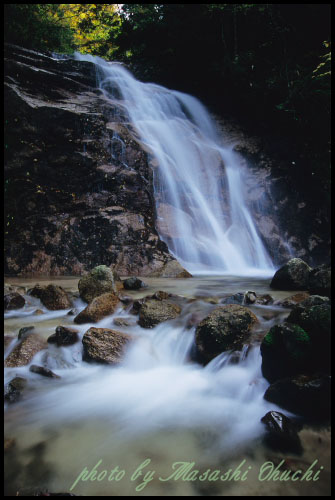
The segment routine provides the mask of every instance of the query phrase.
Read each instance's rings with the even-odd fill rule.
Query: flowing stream
[[[157,217],[157,230],[171,252],[192,274],[224,274],[270,276],[274,271],[273,264],[259,235],[252,214],[245,201],[244,178],[251,173],[242,169],[239,155],[233,150],[234,144],[223,144],[215,125],[205,108],[197,99],[189,95],[154,84],[141,82],[135,79],[132,74],[119,63],[109,63],[100,58],[87,55],[77,54],[78,59],[91,61],[96,65],[98,84],[107,99],[121,107],[140,140],[156,161],[154,172],[154,186]]]

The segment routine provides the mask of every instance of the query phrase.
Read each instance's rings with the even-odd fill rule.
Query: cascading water
[[[233,150],[233,145],[227,146],[222,145],[214,124],[202,104],[194,97],[153,84],[139,82],[120,63],[109,63],[100,58],[77,54],[78,59],[91,61],[96,64],[99,84],[106,97],[121,106],[128,116],[142,143],[157,161],[157,166],[154,170],[154,186],[157,215],[157,230],[173,255],[193,274],[221,274],[248,275],[273,274],[273,265],[258,233],[252,216],[245,202],[239,156]]]

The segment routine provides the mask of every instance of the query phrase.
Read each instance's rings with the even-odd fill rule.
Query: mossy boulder
[[[78,330],[72,328],[61,326],[57,326],[56,329],[55,334],[51,335],[48,339],[48,343],[53,343],[57,345],[58,347],[63,346],[67,346],[72,345],[78,341],[79,339],[78,332],[79,334]]]
[[[327,420],[330,416],[331,384],[331,380],[329,376],[317,374],[311,375],[299,375],[279,380],[269,386],[264,395],[264,399],[277,405],[291,412],[305,417],[309,419],[323,420]]]
[[[81,278],[78,283],[78,287],[80,296],[85,302],[90,303],[94,298],[106,293],[116,293],[117,291],[116,283],[119,279],[115,272],[106,265],[99,265],[94,268],[86,275]]]
[[[221,353],[230,350],[237,350],[241,349],[244,342],[248,339],[251,328],[257,321],[256,316],[248,308],[234,304],[229,304],[215,309],[197,325],[195,340],[199,359],[205,364]]]
[[[309,274],[312,270],[310,266],[305,262],[301,259],[297,258],[292,258],[287,263],[277,270],[271,281],[270,286],[272,288],[282,290],[306,290],[308,286],[309,280]]]
[[[132,336],[128,335],[128,334],[105,328],[97,328],[91,327],[84,335],[82,340],[83,346],[83,360],[89,362],[94,362],[104,364],[117,364],[122,360],[127,346],[132,341]]]
[[[106,316],[110,315],[114,313],[120,301],[119,297],[115,293],[111,292],[112,293],[105,293],[95,298],[88,304],[86,308],[82,311],[74,318],[74,322],[78,324],[88,323],[92,322],[94,323],[99,321]]]
[[[181,312],[181,307],[169,301],[165,300],[160,300],[150,299],[141,304],[139,311],[139,320],[138,322],[141,327],[148,328],[152,328],[161,323],[165,321],[173,319],[179,316]]]
[[[287,323],[277,325],[273,326],[265,336],[261,344],[262,366],[262,372],[264,377],[270,382],[283,378],[305,372],[309,372],[313,358],[313,351],[310,336],[298,325]]]

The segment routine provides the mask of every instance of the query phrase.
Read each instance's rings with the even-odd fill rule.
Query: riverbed
[[[260,420],[269,410],[278,410],[289,416],[291,414],[262,399],[268,383],[262,376],[259,346],[264,334],[275,324],[285,320],[290,310],[277,306],[250,306],[259,321],[247,348],[242,350],[238,363],[226,354],[220,355],[205,367],[195,363],[190,355],[194,341],[195,327],[189,326],[188,321],[192,314],[210,312],[225,296],[248,290],[255,291],[258,295],[268,293],[276,300],[292,295],[294,291],[274,291],[269,288],[270,279],[204,276],[185,279],[142,278],[149,287],[137,291],[129,291],[125,294],[137,299],[161,290],[186,298],[181,316],[150,329],[142,329],[136,322],[138,318],[126,307],[121,307],[112,315],[95,324],[74,325],[69,309],[61,311],[49,311],[36,299],[26,294],[37,282],[43,285],[53,283],[78,296],[73,296],[73,306],[78,312],[86,306],[77,293],[79,277],[46,278],[5,278],[5,284],[20,287],[27,301],[25,307],[5,314],[5,334],[14,337],[4,355],[13,350],[20,327],[35,326],[34,332],[48,339],[58,325],[76,327],[81,338],[90,326],[111,328],[131,334],[135,339],[119,366],[101,366],[83,362],[81,341],[67,348],[51,345],[36,355],[32,363],[46,366],[59,375],[61,379],[48,379],[29,371],[29,366],[5,369],[5,383],[17,376],[28,378],[28,386],[21,400],[5,407],[5,437],[15,439],[15,444],[5,454],[6,496],[24,496],[32,491],[70,492],[84,496],[266,496],[326,496],[330,494],[330,431],[327,427],[305,426],[299,434],[304,450],[301,456],[275,452],[263,446],[264,427]],[[307,470],[312,465],[315,481],[278,481],[263,471],[267,461],[269,468],[281,465],[280,470]],[[129,323],[126,327],[115,326],[114,318],[122,318]],[[182,466],[185,473],[176,474]]]

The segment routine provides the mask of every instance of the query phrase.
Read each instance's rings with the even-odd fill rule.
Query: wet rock
[[[92,322],[97,322],[106,316],[110,315],[114,313],[120,301],[119,297],[114,293],[105,293],[93,299],[84,310],[79,313],[74,319],[74,323],[80,324]]]
[[[132,339],[130,335],[110,329],[104,328],[95,328],[91,327],[84,335],[82,340],[83,346],[83,360],[89,362],[94,362],[106,364],[117,364],[122,360],[126,347]]]
[[[231,304],[242,305],[244,301],[244,293],[243,293],[240,292],[233,295],[223,298],[221,301],[222,304]]]
[[[301,426],[280,412],[274,411],[269,411],[261,420],[265,426],[267,431],[264,440],[265,444],[272,449],[276,451],[287,452],[292,452],[298,454],[303,452],[298,432],[301,428]]]
[[[330,301],[329,297],[326,297],[318,295],[312,295],[301,302],[300,301],[300,306],[304,308],[309,308],[316,305],[330,305]]]
[[[116,277],[112,269],[105,265],[99,265],[93,269],[85,276],[80,279],[78,283],[78,287],[81,298],[89,304],[92,300],[100,295],[107,293],[116,293]]]
[[[195,338],[198,352],[201,358],[204,362],[208,362],[221,353],[230,350],[240,350],[243,344],[247,339],[252,326],[257,322],[257,318],[248,308],[233,304],[229,304],[215,309],[205,318],[201,321],[196,330],[196,336]]]
[[[56,327],[56,332],[47,339],[48,343],[54,343],[58,345],[56,346],[67,346],[72,345],[78,341],[79,339],[78,332],[79,334],[78,330],[67,327],[61,326]]]
[[[18,339],[20,339],[24,336],[29,332],[31,333],[34,328],[36,327],[32,326],[27,326],[29,327],[24,327],[20,329],[18,335]]]
[[[319,374],[314,375],[299,375],[291,378],[287,378],[279,380],[270,385],[264,394],[264,398],[268,401],[273,403],[293,413],[307,418],[319,420],[325,420],[329,418],[330,414],[330,400],[331,380],[329,376]]]
[[[35,365],[32,365],[29,367],[29,371],[46,377],[53,378],[61,378],[61,377],[53,372],[49,369],[42,366]]]
[[[273,303],[274,301],[271,295],[267,294],[263,294],[263,295],[257,297],[256,301],[254,302],[257,304],[264,305],[268,305]]]
[[[313,294],[320,295],[324,295],[330,297],[331,293],[331,267],[321,266],[314,269],[310,272],[308,286],[308,290]]]
[[[44,313],[44,311],[40,310],[42,309],[38,309],[34,311],[34,314],[39,315],[45,314]]]
[[[12,403],[17,401],[20,399],[21,395],[27,384],[27,380],[25,378],[21,377],[16,377],[10,381],[5,387],[4,398],[6,402]]]
[[[67,314],[69,316],[76,316],[78,313],[79,312],[75,309],[71,309]]]
[[[24,336],[20,343],[16,345],[5,361],[5,367],[13,367],[24,366],[30,363],[36,353],[42,350],[47,348],[47,341],[37,334],[32,333]]]
[[[15,292],[4,295],[4,307],[5,311],[8,310],[13,310],[23,308],[25,304],[25,300],[23,296],[16,292]]]
[[[150,297],[152,299],[161,301],[167,299],[172,295],[164,291],[157,291],[152,295],[148,297],[146,297],[147,301]]]
[[[307,292],[300,292],[280,300],[274,302],[276,303],[273,304],[283,307],[288,308],[292,308],[305,300],[309,297],[309,293]]]
[[[298,325],[287,323],[277,325],[273,326],[263,339],[260,350],[262,357],[262,375],[270,382],[302,373],[309,372],[313,366],[313,348],[310,336]]]
[[[155,277],[176,278],[189,278],[193,276],[186,270],[181,266],[177,260],[170,260],[161,267],[160,269],[149,274],[150,277]]]
[[[150,299],[143,303],[140,308],[139,313],[139,326],[146,328],[152,328],[162,322],[173,319],[179,316],[181,312],[181,308],[177,305],[165,300],[154,300]]]
[[[251,304],[255,303],[257,299],[257,295],[256,292],[250,291],[246,291],[244,295],[244,299],[246,304]]]
[[[147,287],[147,286],[143,281],[136,277],[132,277],[123,281],[123,285],[124,289],[129,290],[137,290],[141,288]]]
[[[309,275],[311,270],[310,266],[300,258],[291,259],[275,273],[269,287],[281,290],[303,290],[308,288],[309,279]]]
[[[124,327],[135,326],[136,324],[135,322],[131,322],[131,320],[123,318],[114,318],[113,321],[114,324],[119,327]]]
[[[71,302],[67,294],[63,288],[56,285],[51,284],[46,287],[41,287],[40,285],[36,285],[30,292],[31,295],[40,299],[42,303],[47,309],[52,310],[58,310],[67,309],[72,306]]]

